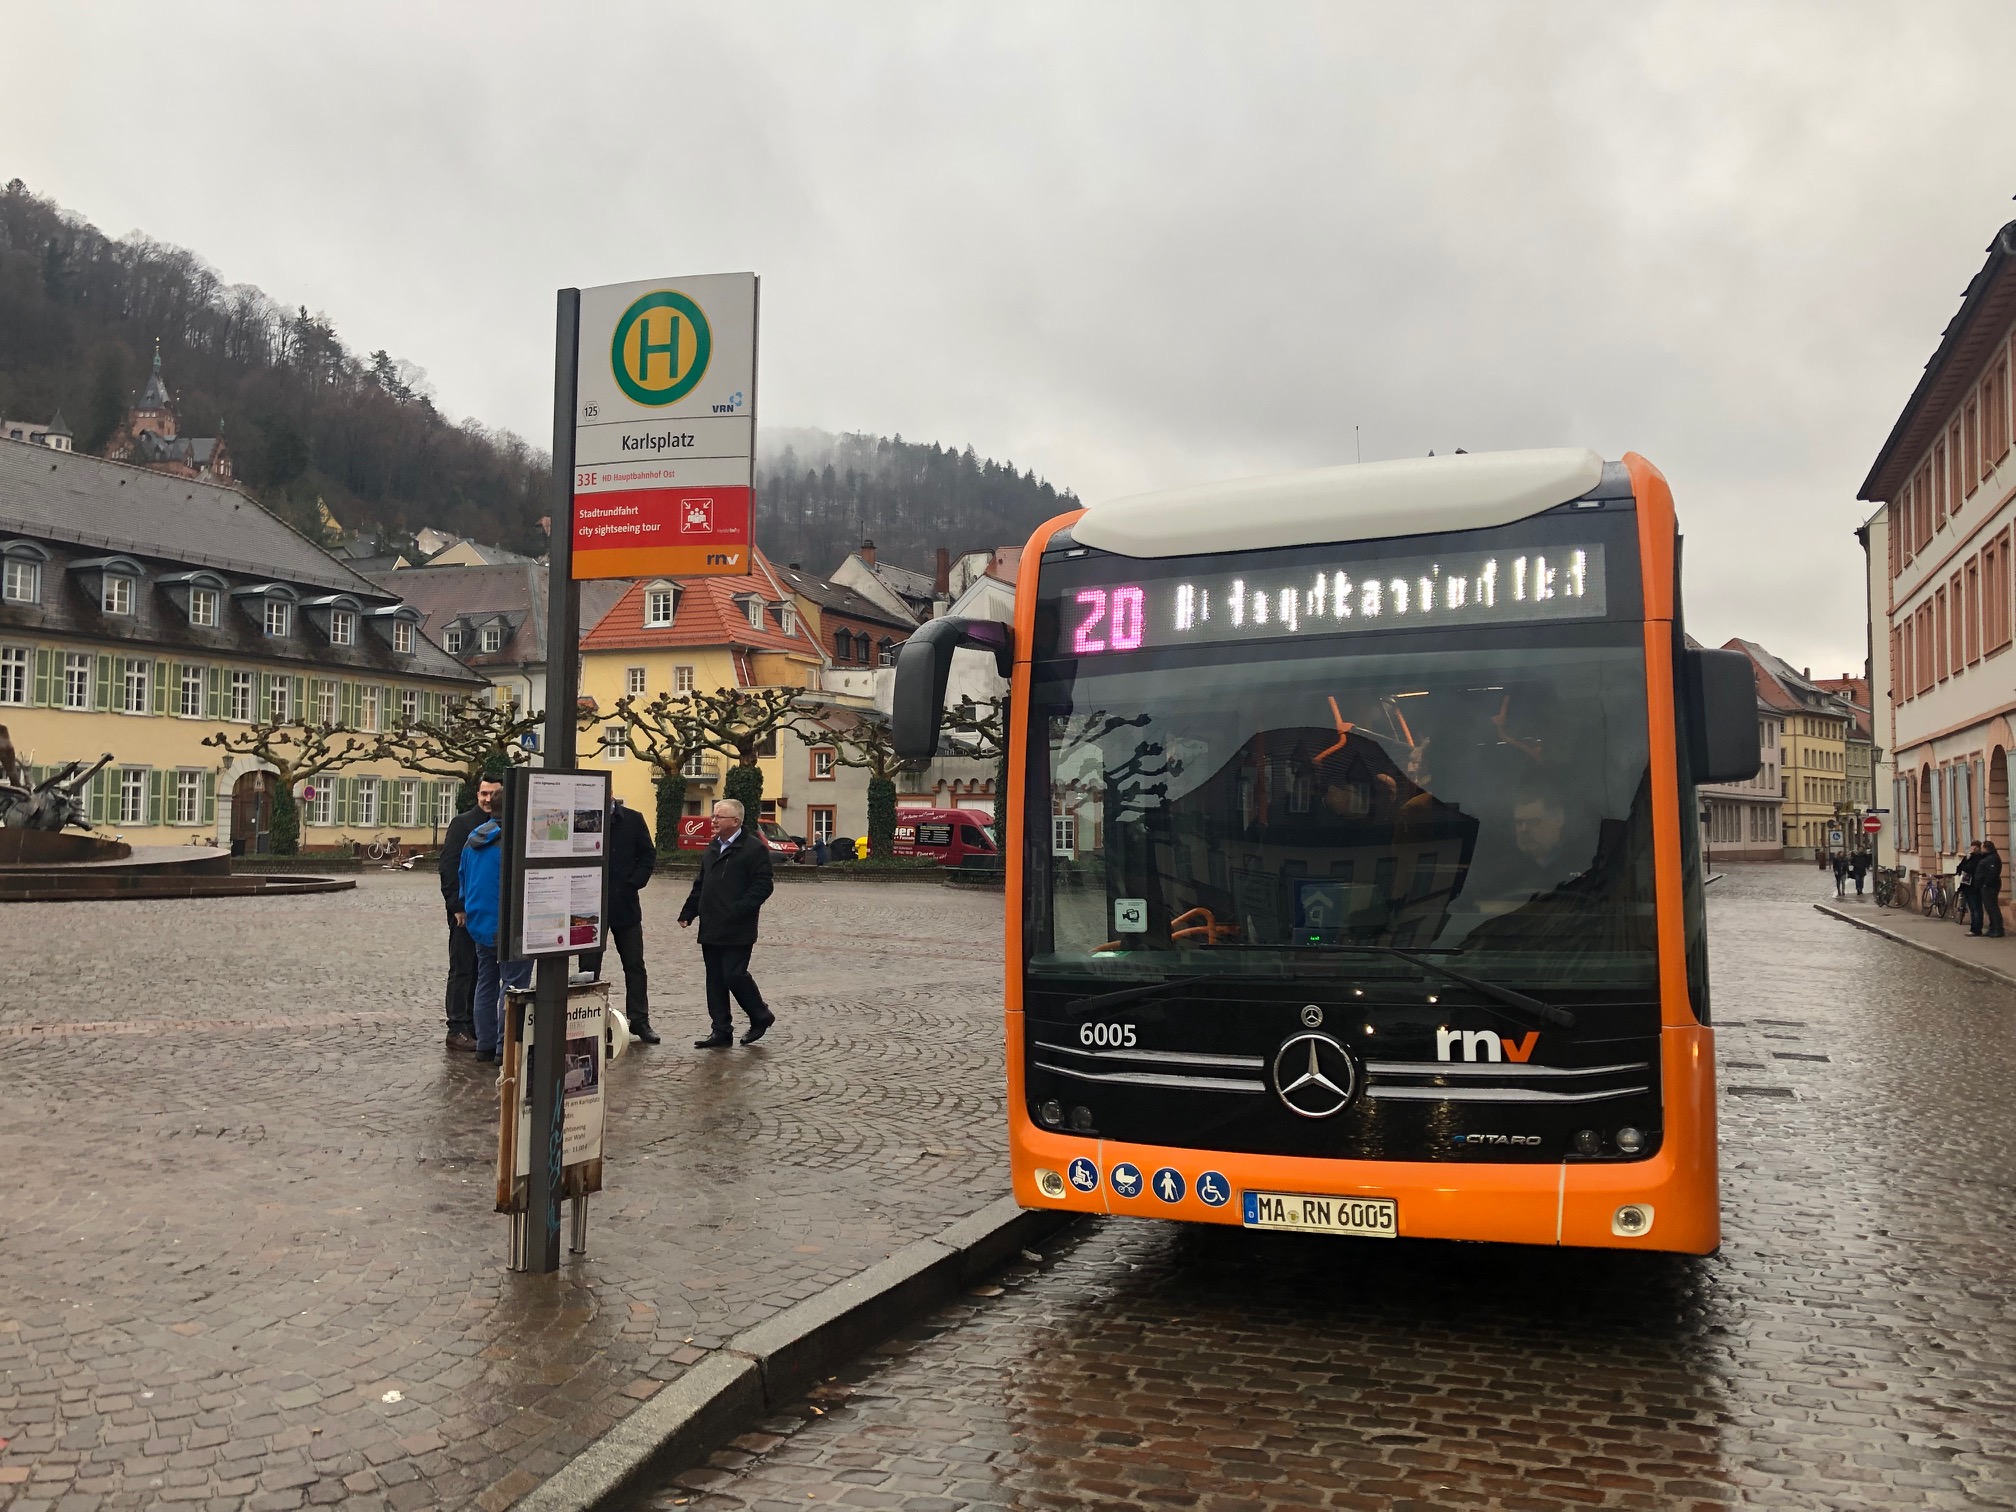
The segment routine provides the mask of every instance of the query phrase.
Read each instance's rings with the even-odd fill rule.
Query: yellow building
[[[817,690],[825,660],[790,591],[758,551],[750,576],[651,580],[633,584],[581,641],[581,692],[605,713],[625,694],[643,699],[730,688],[782,687]],[[642,815],[655,816],[654,767],[631,757],[621,744],[596,750],[593,735],[582,738],[581,766],[610,769],[612,793]],[[686,813],[703,814],[720,789],[729,759],[708,751],[687,765]],[[777,740],[766,741],[757,763],[764,773],[763,817],[775,817],[786,786]],[[621,736],[621,726],[603,725],[607,735]]]
[[[1811,858],[1816,851],[1850,847],[1849,833],[1849,741],[1855,730],[1854,712],[1842,695],[1817,685],[1805,671],[1794,669],[1756,643],[1735,639],[1723,649],[1744,651],[1752,660],[1760,699],[1767,708],[1782,715],[1780,770],[1782,792],[1781,821],[1784,848],[1796,858]]]
[[[43,447],[0,441],[0,715],[19,761],[39,779],[73,760],[115,759],[86,790],[92,823],[140,844],[177,844],[206,837],[250,852],[266,848],[275,783],[271,767],[250,757],[226,757],[203,738],[269,718],[340,722],[367,732],[439,714],[445,700],[481,694],[486,682],[425,638],[417,611],[307,541],[234,488]],[[455,785],[379,762],[348,767],[300,792],[303,848],[391,832],[417,846],[452,816]]]

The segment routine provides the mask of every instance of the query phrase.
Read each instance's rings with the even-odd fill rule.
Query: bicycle
[[[1874,870],[1874,905],[1879,908],[1891,906],[1895,903],[1901,904],[1903,873],[1901,869],[1878,866]]]
[[[375,861],[397,861],[402,847],[401,842],[394,834],[374,838],[362,848],[368,858]]]
[[[1921,889],[1920,898],[1921,910],[1924,916],[1945,919],[1951,916],[1955,900],[1946,878],[1937,874],[1926,877]]]

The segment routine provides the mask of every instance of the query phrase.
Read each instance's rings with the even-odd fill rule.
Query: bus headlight
[[[1082,1105],[1072,1107],[1070,1116],[1071,1126],[1074,1131],[1085,1133],[1092,1132],[1095,1126],[1091,1109]]]
[[[1062,1125],[1064,1115],[1062,1105],[1054,1099],[1041,1103],[1038,1113],[1041,1122],[1050,1127],[1056,1128]]]
[[[1613,1235],[1630,1238],[1641,1237],[1650,1231],[1654,1217],[1654,1207],[1644,1204],[1628,1204],[1618,1208],[1613,1216],[1611,1228]]]
[[[1038,1168],[1035,1173],[1036,1184],[1041,1195],[1052,1200],[1060,1200],[1066,1196],[1066,1182],[1061,1174],[1053,1170]]]
[[[1578,1155],[1593,1156],[1600,1152],[1601,1144],[1600,1135],[1593,1129],[1584,1129],[1573,1135],[1573,1148]]]
[[[1615,1144],[1619,1151],[1626,1155],[1635,1155],[1645,1148],[1646,1138],[1643,1132],[1634,1127],[1627,1126],[1619,1129],[1615,1135]]]

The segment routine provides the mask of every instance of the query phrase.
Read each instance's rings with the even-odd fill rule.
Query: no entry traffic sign
[[[1865,832],[1876,833],[1882,829],[1882,821],[1879,816],[1871,814],[1864,817],[1862,826]]]

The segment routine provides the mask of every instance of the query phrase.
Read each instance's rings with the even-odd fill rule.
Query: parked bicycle
[[[1877,866],[1874,870],[1874,902],[1876,907],[1888,907],[1894,904],[1901,906],[1904,887],[1904,874],[1901,868]]]
[[[1925,917],[1951,918],[1955,905],[1955,899],[1951,885],[1946,877],[1939,875],[1929,875],[1925,879],[1920,892],[1920,907]]]

